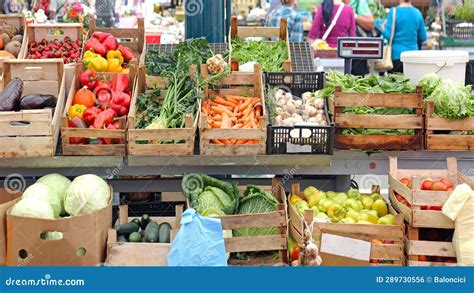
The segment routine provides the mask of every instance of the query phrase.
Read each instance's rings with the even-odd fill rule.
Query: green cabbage
[[[278,202],[275,197],[253,185],[248,185],[243,197],[240,200],[238,210],[238,214],[250,214],[267,213],[276,211],[277,209]],[[267,235],[276,234],[276,228],[272,227],[267,227],[265,228],[249,228],[237,229],[233,231],[235,237],[244,236]]]
[[[56,191],[47,185],[40,183],[35,183],[29,187],[25,190],[22,196],[23,199],[32,198],[37,199],[42,201],[50,205],[53,210],[54,214],[54,218],[59,218],[61,211],[61,205],[59,197]]]
[[[442,81],[441,77],[435,73],[429,73],[424,75],[422,79],[420,80],[418,85],[422,87],[423,88],[423,92],[424,98],[426,98],[430,96],[435,89],[439,86]]]
[[[75,178],[67,190],[64,202],[66,212],[72,216],[77,216],[91,214],[108,206],[112,195],[111,194],[110,189],[106,181],[95,175],[91,174],[87,174]]]
[[[35,218],[48,219],[54,219],[54,213],[53,209],[50,204],[37,198],[29,197],[31,198],[23,198],[14,205],[11,211],[11,215],[18,216]]]
[[[470,94],[471,88],[470,86],[465,86],[457,82],[450,80],[443,80],[441,83],[432,93],[427,99],[434,101],[435,109],[435,114],[451,120],[463,119],[474,116],[474,97]]]
[[[64,203],[64,198],[67,190],[71,182],[69,179],[59,174],[55,173],[51,174],[49,174],[42,177],[37,180],[37,183],[41,183],[46,185],[48,186],[55,191],[57,196],[59,197],[61,205],[61,214],[65,214]]]
[[[198,197],[198,204],[196,208],[201,215],[203,211],[211,208],[220,210],[226,214],[232,214],[234,207],[231,197],[221,189],[216,187],[208,186]]]

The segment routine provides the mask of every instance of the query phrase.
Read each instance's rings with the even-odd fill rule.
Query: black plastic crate
[[[331,122],[329,115],[327,101],[324,108],[328,126],[272,126],[270,119],[267,128],[267,154],[321,154],[332,155],[334,151],[334,144],[335,126]],[[324,72],[293,72],[291,73],[265,73],[265,83],[266,87],[281,88],[290,93],[297,98],[301,98],[302,94],[306,92],[314,92],[324,87]]]
[[[446,23],[446,35],[449,36],[453,37],[457,39],[474,39],[474,23],[469,21],[451,20],[447,20]],[[466,26],[460,25],[464,23],[471,24],[471,26]]]
[[[466,85],[474,85],[474,60],[472,60],[468,62],[466,68]]]

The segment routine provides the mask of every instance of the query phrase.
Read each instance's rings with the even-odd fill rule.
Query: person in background
[[[279,27],[281,18],[286,18],[289,37],[290,42],[303,42],[303,24],[301,15],[294,9],[295,3],[296,0],[281,0],[281,6],[274,10],[270,12],[267,16],[265,23],[266,26],[275,27]]]
[[[68,4],[72,4],[78,1],[76,0],[51,0],[49,7],[49,19],[51,20],[55,20],[62,19],[62,17],[66,11]]]
[[[388,15],[384,31],[383,32],[383,37],[388,40],[390,37],[392,26],[393,9],[396,9],[395,27],[392,48],[392,59],[394,67],[391,72],[403,72],[403,65],[400,58],[402,52],[407,51],[419,50],[419,43],[425,42],[427,38],[423,18],[421,12],[411,4],[410,0],[400,0],[399,6],[391,9]]]
[[[351,7],[354,9],[356,22],[356,35],[360,37],[377,37],[374,34],[375,25],[374,18],[366,0],[351,0],[350,3]],[[362,76],[368,74],[369,72],[368,64],[366,59],[352,59],[352,68],[351,73],[354,75],[360,75]]]
[[[341,4],[344,5],[340,15],[335,25],[330,32],[326,40],[329,46],[334,48],[337,47],[337,40],[339,37],[350,36],[355,36],[355,15],[353,9],[348,5],[345,6],[341,0],[324,0],[321,6],[317,10],[313,24],[313,25],[308,35],[308,39],[312,42],[317,39],[321,39],[331,24]],[[346,0],[346,5],[350,1]]]

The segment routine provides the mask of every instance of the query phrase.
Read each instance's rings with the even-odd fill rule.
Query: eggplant
[[[52,95],[35,94],[31,94],[25,96],[20,99],[20,109],[33,109],[54,108],[56,105],[57,101],[56,97]]]
[[[19,110],[20,106],[20,100],[22,95],[23,87],[23,81],[18,78],[14,78],[9,82],[0,95],[0,111],[15,111]]]

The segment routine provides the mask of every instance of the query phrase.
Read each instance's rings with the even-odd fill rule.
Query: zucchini
[[[145,230],[145,237],[148,242],[153,242],[151,243],[158,242],[159,236],[159,226],[156,222],[152,221],[150,221],[146,227]]]
[[[123,235],[119,235],[117,239],[118,242],[120,243],[124,242],[128,242],[127,238]]]
[[[139,227],[141,224],[141,223],[140,219],[136,218],[132,219],[131,223],[134,223],[138,225]]]
[[[159,225],[159,242],[162,243],[170,243],[170,238],[171,230],[172,228],[170,224],[166,222],[164,222]]]
[[[130,242],[141,242],[141,236],[139,232],[134,232],[130,234],[129,239]]]
[[[142,230],[146,230],[145,229],[150,221],[150,216],[147,214],[143,214],[141,218],[141,222],[140,226]]]
[[[133,223],[127,223],[120,225],[116,228],[118,235],[123,235],[126,237],[128,237],[131,233],[140,231],[139,230],[139,226],[137,224]]]

